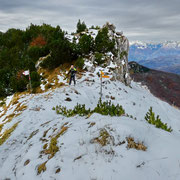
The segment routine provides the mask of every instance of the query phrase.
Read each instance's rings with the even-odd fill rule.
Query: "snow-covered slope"
[[[86,104],[86,108],[94,108],[99,100],[100,81],[97,75],[98,68],[94,73],[86,73],[78,81],[76,86],[64,86],[41,94],[31,95],[24,95],[15,103],[10,104],[5,114],[3,110],[1,113],[0,125],[6,116],[12,114],[17,109],[18,103],[27,108],[21,109],[21,113],[3,126],[1,134],[18,122],[19,123],[8,139],[0,146],[0,180],[10,179],[13,180],[35,180],[41,179],[45,180],[56,179],[71,180],[69,179],[80,180],[117,180],[121,179],[126,180],[151,180],[180,180],[180,111],[155,97],[144,87],[139,84],[132,82],[132,88],[126,86],[122,83],[106,79],[103,85],[103,101],[112,99],[113,104],[121,104],[127,113],[135,118],[122,116],[118,117],[103,116],[99,114],[92,114],[89,118],[85,117],[76,116],[68,118],[57,114],[52,108],[58,105],[62,105],[72,109],[77,103]],[[160,115],[162,121],[172,127],[173,131],[170,133],[161,129],[158,129],[144,120],[144,117],[151,105],[155,113]],[[48,158],[48,154],[43,153],[43,148],[46,143],[49,145],[51,138],[56,136],[64,127],[67,127],[65,132],[61,134],[57,140],[57,145],[60,149],[55,153],[53,158]],[[103,146],[92,141],[94,138],[98,137],[101,129],[105,129],[110,135],[110,144]],[[126,137],[133,137],[136,142],[143,142],[147,149],[146,151],[131,149],[127,149]],[[45,163],[44,171],[37,175],[39,165]],[[65,101],[68,96],[73,101]]]

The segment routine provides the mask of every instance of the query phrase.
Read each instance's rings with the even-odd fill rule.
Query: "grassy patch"
[[[0,139],[0,145],[1,145],[9,138],[11,134],[16,128],[19,122],[17,122],[17,123],[13,125],[10,129],[5,130],[5,131],[2,135]]]
[[[133,148],[137,150],[139,150],[146,151],[147,149],[147,147],[142,143],[144,142],[139,142],[137,143],[135,142],[133,137],[128,137],[126,138],[128,145],[127,143],[127,147],[128,149]]]

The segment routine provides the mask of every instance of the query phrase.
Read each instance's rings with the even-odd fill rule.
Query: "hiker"
[[[70,73],[70,78],[69,85],[71,85],[71,81],[73,80],[74,82],[74,86],[76,84],[75,77],[76,71],[77,73],[76,67],[75,69],[73,65],[71,65],[71,67],[68,73],[69,75]]]

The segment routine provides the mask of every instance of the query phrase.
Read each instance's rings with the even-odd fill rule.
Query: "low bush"
[[[66,107],[62,106],[56,106],[56,110],[57,114],[62,114],[63,116],[70,117],[74,116],[78,114],[78,115],[83,116],[87,115],[91,112],[90,109],[86,110],[85,105],[78,104],[73,108],[75,109],[67,109]]]
[[[77,114],[81,116],[85,116],[94,113],[98,113],[104,115],[116,116],[120,116],[125,115],[125,111],[122,106],[118,105],[120,104],[115,105],[110,102],[112,101],[102,102],[101,99],[100,99],[97,105],[94,109],[95,110],[87,109],[86,110],[85,104],[81,105],[82,104],[78,104],[73,108],[75,109],[67,109],[67,108],[63,106],[59,106],[53,107],[53,110],[56,110],[57,114],[62,114],[63,116],[70,117],[77,115]]]
[[[171,126],[170,128],[169,126],[168,128],[167,123],[163,123],[159,117],[159,116],[158,114],[156,118],[155,115],[156,114],[152,111],[152,107],[151,106],[149,110],[146,114],[145,119],[149,124],[152,124],[156,126],[154,127],[160,128],[166,131],[171,132],[172,132]]]
[[[120,116],[125,114],[125,111],[122,106],[118,104],[116,105],[112,104],[111,101],[102,102],[101,99],[100,99],[97,105],[93,111],[92,112],[98,113],[104,115],[116,116]]]

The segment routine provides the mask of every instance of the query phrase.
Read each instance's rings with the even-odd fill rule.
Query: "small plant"
[[[149,110],[146,114],[145,119],[149,124],[153,124],[154,125],[158,128],[160,128],[166,131],[171,132],[172,132],[172,131],[171,127],[168,127],[166,122],[165,125],[161,120],[158,114],[156,118],[155,116],[155,114],[152,110],[152,108],[151,106]]]
[[[67,109],[66,107],[60,106],[56,106],[56,113],[58,114],[62,114],[63,116],[70,117],[74,116],[78,114],[78,115],[83,116],[87,115],[91,112],[89,108],[87,111],[84,103],[84,105],[78,104],[73,108],[75,109]]]

